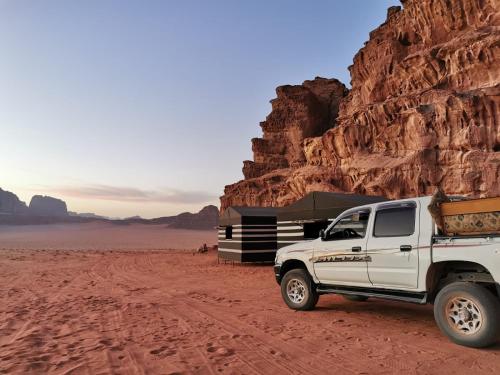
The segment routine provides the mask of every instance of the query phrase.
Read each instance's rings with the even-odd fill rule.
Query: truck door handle
[[[401,245],[400,247],[400,251],[405,252],[411,251],[412,250],[412,246],[410,245]]]
[[[361,252],[362,249],[361,246],[355,246],[354,248],[353,246],[351,250],[354,252]]]

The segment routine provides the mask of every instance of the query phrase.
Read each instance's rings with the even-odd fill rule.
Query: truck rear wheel
[[[314,283],[306,270],[302,269],[293,269],[286,273],[281,282],[281,293],[285,302],[291,309],[298,310],[312,310],[317,303],[319,296],[316,290]]]
[[[444,287],[436,296],[434,307],[434,314],[436,322],[441,331],[454,342],[460,345],[479,348],[489,346],[497,342],[500,331],[500,324],[498,318],[500,311],[500,303],[497,297],[492,294],[489,290],[477,284],[462,282],[455,282]]]

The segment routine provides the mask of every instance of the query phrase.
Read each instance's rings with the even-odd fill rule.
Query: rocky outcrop
[[[0,188],[0,214],[4,215],[45,216],[69,216],[65,202],[59,199],[47,196],[37,195],[33,196],[28,207],[25,202],[20,201],[16,194],[4,190]]]
[[[259,177],[273,170],[290,167],[295,168],[305,165],[306,161],[302,144],[305,138],[322,135],[328,129],[335,125],[335,120],[338,114],[340,101],[348,92],[345,86],[338,80],[317,77],[311,81],[305,81],[302,85],[290,86],[292,85],[281,86],[276,89],[277,98],[271,100],[272,112],[260,125],[263,132],[263,138],[252,138],[252,148],[254,155],[254,161],[244,161],[243,173],[246,179]]]
[[[35,195],[31,200],[29,207],[23,202],[13,193],[0,189],[0,225],[24,225],[51,224],[61,222],[84,222],[83,218],[69,217],[65,202],[59,199],[45,196]]]
[[[27,213],[28,208],[24,202],[20,201],[16,194],[12,193],[13,192],[6,191],[0,188],[0,215],[16,215],[23,214]]]
[[[59,199],[48,196],[35,195],[32,198],[29,205],[29,210],[31,215],[44,216],[68,216],[67,206],[65,202]]]
[[[293,121],[290,117],[274,115],[275,105],[268,118],[276,118],[272,140],[286,139],[286,148],[266,147],[273,152],[254,152],[254,164],[244,162],[245,180],[226,187],[221,203],[222,210],[230,205],[282,206],[294,201],[312,190],[341,191],[381,195],[394,198],[431,194],[437,186],[447,193],[474,196],[496,196],[500,195],[500,55],[500,9],[496,0],[405,0],[402,7],[389,7],[387,21],[370,33],[370,39],[356,55],[350,68],[352,89],[342,97],[324,127],[322,135],[302,133],[303,137],[290,137],[286,131]],[[248,173],[245,168],[258,164],[257,173]],[[313,107],[306,107],[310,118],[315,118]]]

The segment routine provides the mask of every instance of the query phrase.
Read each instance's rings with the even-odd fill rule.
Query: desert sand
[[[7,249],[4,242],[0,251],[0,373],[25,374],[220,374],[380,374],[397,373],[420,374],[500,374],[500,345],[483,351],[453,345],[440,333],[433,320],[432,307],[384,301],[373,299],[366,302],[349,302],[338,296],[322,296],[316,310],[309,312],[293,312],[283,303],[270,266],[217,264],[216,253],[198,254],[188,250],[150,250],[147,246],[162,248],[164,243],[154,245],[150,238],[135,241],[142,250],[98,250],[98,246],[113,248],[130,240],[134,233],[148,233],[152,228],[130,228],[117,237],[116,228],[94,228],[101,236],[99,241],[90,241],[85,229],[79,233],[75,226],[73,234],[74,247],[82,250],[37,250],[29,240],[27,249]],[[183,241],[214,237],[214,233],[182,233],[184,237],[167,233],[171,247],[190,249]],[[65,242],[52,233],[43,245],[54,248]],[[29,238],[33,239],[33,229],[24,228]],[[11,244],[21,245],[22,240],[11,239]],[[95,247],[83,251],[87,242]],[[37,235],[42,236],[42,228],[38,228]],[[4,229],[0,241],[7,236]]]
[[[169,229],[164,225],[124,224],[123,225],[99,222],[82,224],[21,225],[12,226],[0,225],[0,249],[63,250],[151,250],[178,249],[189,249],[196,248],[205,243],[212,245],[217,243],[217,231],[177,229]]]

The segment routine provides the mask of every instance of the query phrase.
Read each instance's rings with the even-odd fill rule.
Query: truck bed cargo
[[[483,234],[487,233],[496,234],[500,234],[500,196],[493,198],[487,198],[448,202],[444,202],[440,204],[444,233],[448,235],[462,235]]]

